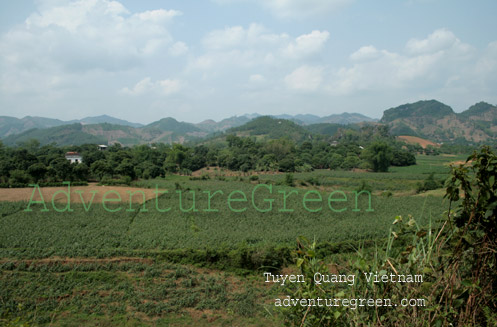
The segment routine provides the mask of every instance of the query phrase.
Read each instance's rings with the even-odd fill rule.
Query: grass
[[[187,323],[197,326],[205,326],[215,321],[221,325],[229,325],[235,322],[241,322],[245,326],[269,326],[276,323],[261,313],[264,312],[256,299],[268,296],[268,290],[257,286],[239,288],[240,278],[223,272],[202,270],[192,267],[159,262],[139,263],[80,263],[72,265],[65,263],[35,262],[9,261],[1,264],[0,294],[3,312],[9,311],[37,325],[68,326],[91,326],[114,325],[139,326],[146,325],[162,326],[171,325],[181,326]],[[248,280],[243,282],[247,286],[256,283]]]

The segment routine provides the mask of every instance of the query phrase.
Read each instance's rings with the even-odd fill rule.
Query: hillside
[[[106,115],[99,115],[101,116],[90,117],[82,118],[84,119],[69,121],[71,122],[84,124],[95,124],[106,123],[115,125],[128,126],[134,127],[136,128],[144,126],[142,124],[130,122],[122,119],[120,119]]]
[[[425,139],[413,136],[407,136],[403,135],[405,136],[398,136],[397,139],[405,142],[409,144],[416,144],[420,145],[423,149],[427,148],[427,146],[439,147],[440,145],[438,144]]]
[[[308,131],[313,133],[326,135],[331,136],[335,135],[339,130],[344,128],[345,126],[341,124],[325,123],[316,123],[318,124],[313,124],[305,126],[303,127]],[[355,125],[351,125],[346,127],[348,128],[352,128],[352,126],[357,126]]]
[[[206,120],[194,125],[204,131],[209,132],[216,132],[223,131],[227,130],[231,128],[240,126],[250,121],[251,118],[244,116],[232,116],[234,117],[227,118],[217,122],[213,120]]]
[[[364,122],[377,122],[378,120],[369,117],[358,113],[345,113],[347,112],[340,114],[334,114],[320,118],[319,122],[321,123],[340,124],[344,125],[361,123]]]
[[[124,126],[139,127],[144,126],[137,123],[133,123],[106,115],[102,115],[100,116],[83,118],[78,120],[64,121],[58,119],[54,119],[42,117],[27,116],[21,119],[13,117],[4,116],[0,116],[0,139],[11,135],[18,134],[34,129],[43,129],[66,125],[79,124],[84,124],[82,125],[105,123]]]
[[[140,144],[161,142],[166,143],[183,143],[192,138],[199,137],[204,137],[208,134],[192,124],[179,122],[171,118],[166,118],[161,120],[140,128],[136,128],[129,126],[116,125],[107,123],[85,125],[78,123],[42,129],[32,129],[19,134],[9,136],[1,140],[8,145],[15,145],[32,139],[36,139],[42,144],[56,143],[59,145],[79,145],[87,143],[95,143],[110,144],[119,143],[126,146]]]
[[[68,123],[57,119],[52,119],[48,118],[27,116],[21,119],[13,117],[4,116],[0,116],[0,137],[5,137],[11,135],[18,134],[34,128],[48,128],[63,125]]]
[[[88,143],[97,143],[95,144],[107,143],[104,137],[90,134],[83,129],[83,125],[76,123],[77,124],[65,125],[43,129],[32,129],[19,134],[9,136],[3,139],[3,143],[11,146],[25,142],[34,139],[38,140],[42,145],[54,143],[61,145],[83,144]]]
[[[497,107],[483,102],[477,104],[472,106],[467,110],[459,114],[454,112],[451,107],[435,100],[421,101],[410,104],[406,104],[386,110],[380,122],[389,125],[392,135],[399,135],[414,136],[424,138],[437,142],[484,142],[497,139]]]
[[[227,132],[242,136],[256,136],[271,139],[275,139],[287,137],[295,141],[300,141],[311,137],[311,133],[301,126],[289,120],[275,118],[268,116],[262,116],[251,121],[246,124],[239,127],[229,129]]]

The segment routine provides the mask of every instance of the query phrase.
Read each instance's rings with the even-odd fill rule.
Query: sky
[[[379,119],[385,109],[420,100],[437,99],[459,112],[480,101],[497,105],[497,0],[491,0],[234,0],[72,0],[18,0],[0,2],[0,114],[19,118],[29,115],[69,120],[104,114],[145,124],[167,117],[195,123],[208,119],[216,120],[249,113],[270,114],[312,114],[323,116],[345,112],[358,112]]]

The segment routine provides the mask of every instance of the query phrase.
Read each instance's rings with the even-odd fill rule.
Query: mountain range
[[[144,125],[119,119],[105,115],[68,121],[48,118],[27,116],[21,119],[0,115],[0,137],[6,145],[15,145],[35,138],[42,144],[55,143],[63,145],[90,143],[109,144],[120,143],[124,145],[147,144],[159,142],[170,143],[182,143],[194,140],[200,140],[214,133],[235,133],[241,135],[265,135],[270,138],[287,136],[296,140],[309,137],[313,134],[333,135],[342,128],[359,129],[362,124],[388,124],[391,134],[422,137],[435,142],[474,142],[479,143],[497,139],[497,107],[484,102],[479,102],[461,113],[455,113],[452,108],[436,100],[425,100],[384,110],[383,117],[379,121],[357,113],[343,113],[321,117],[311,114],[262,116],[256,113],[230,117],[217,122],[213,120],[206,120],[196,124],[181,122],[169,117]]]
[[[222,132],[234,127],[241,126],[262,115],[255,113],[227,118],[220,121],[208,120],[195,124],[184,122],[180,122],[170,117],[145,125],[135,123],[105,115],[94,117],[88,117],[78,120],[63,121],[58,119],[28,116],[21,119],[7,116],[0,116],[0,137],[8,144],[20,142],[29,138],[38,138],[42,144],[50,139],[60,144],[66,144],[72,138],[68,137],[61,140],[53,135],[59,135],[64,130],[75,132],[89,133],[105,143],[120,142],[126,145],[151,142],[180,142],[191,137],[204,137],[208,134],[215,132]],[[290,120],[300,125],[319,123],[327,123],[351,124],[363,121],[372,122],[376,120],[360,114],[343,113],[322,117],[308,114],[295,116],[283,114],[272,117]],[[104,127],[96,125],[106,124]],[[71,126],[75,124],[81,126]]]

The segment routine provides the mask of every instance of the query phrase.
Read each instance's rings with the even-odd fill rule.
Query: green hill
[[[353,128],[354,125],[346,125],[330,123],[319,123],[317,124],[313,124],[304,126],[305,129],[312,133],[319,134],[321,134],[331,136],[335,135],[340,129],[349,128]]]
[[[487,118],[495,118],[497,115],[497,107],[493,105],[489,104],[485,102],[480,102],[470,107],[465,111],[457,115],[460,117],[472,120],[484,120],[486,115],[487,116],[491,116]]]
[[[179,122],[173,118],[169,117],[168,118],[164,118],[160,120],[147,125],[141,129],[145,131],[150,131],[154,130],[161,131],[167,131],[180,134],[183,134],[195,132],[201,132],[202,130],[191,123]]]
[[[0,137],[5,137],[11,135],[18,134],[29,130],[38,128],[40,129],[44,128],[48,128],[63,125],[68,123],[60,120],[48,118],[27,116],[21,119],[13,117],[4,116],[0,116]]]
[[[270,139],[289,138],[295,141],[301,141],[305,139],[311,138],[311,133],[304,128],[289,120],[273,118],[269,116],[263,116],[254,119],[251,121],[239,127],[229,129],[227,132],[236,134],[242,136],[257,136]]]
[[[7,145],[11,145],[11,146],[25,142],[34,139],[38,140],[42,145],[46,144],[55,143],[58,145],[70,145],[90,143],[94,143],[98,144],[107,142],[104,137],[90,134],[83,130],[83,126],[80,124],[72,124],[70,125],[66,125],[43,129],[32,129],[19,134],[9,136],[1,140]]]
[[[56,143],[59,145],[79,145],[87,143],[108,144],[120,143],[125,146],[141,144],[161,142],[166,143],[185,143],[188,139],[207,135],[207,134],[191,124],[178,122],[170,117],[141,128],[135,128],[130,126],[116,125],[107,123],[83,125],[79,123],[42,129],[32,129],[19,134],[12,135],[3,139],[3,142],[8,145],[15,145],[32,139],[36,139],[42,144]]]
[[[454,114],[452,108],[438,101],[434,100],[430,100],[426,101],[419,101],[415,103],[410,104],[406,104],[393,108],[385,110],[383,116],[381,120],[382,123],[388,123],[400,119],[412,118],[417,117],[426,120],[432,120],[444,117],[449,115]]]

